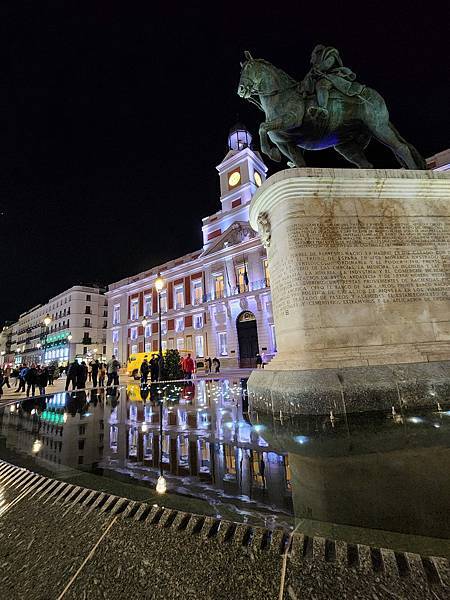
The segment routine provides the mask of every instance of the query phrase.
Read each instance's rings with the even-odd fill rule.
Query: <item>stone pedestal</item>
[[[434,362],[429,374],[438,372],[440,379],[444,378],[450,356],[450,174],[428,171],[330,169],[290,169],[270,177],[253,198],[250,209],[250,222],[267,246],[278,354],[265,371],[252,374],[249,388],[267,401],[267,392],[290,389],[296,404],[302,390],[321,388],[321,394],[341,395],[348,377],[363,390],[366,379],[368,389],[396,390],[391,381],[404,380],[405,364],[414,371],[416,363],[426,382],[428,365]]]

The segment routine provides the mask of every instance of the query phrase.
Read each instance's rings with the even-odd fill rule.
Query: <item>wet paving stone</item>
[[[26,598],[30,600],[47,600],[57,598],[69,579],[77,570],[102,533],[102,529],[111,520],[111,516],[98,514],[84,515],[84,520],[75,508],[65,514],[67,507],[60,504],[42,503],[45,501],[28,496],[0,517],[0,598],[12,600]]]
[[[197,534],[190,533],[124,519],[118,519],[83,571],[83,575],[78,578],[64,598],[73,600],[83,598],[95,599],[115,598],[168,600],[182,598],[188,600],[201,598],[207,600],[235,599],[272,600],[278,596],[280,580],[281,556],[276,553],[238,545],[234,542],[226,543]]]

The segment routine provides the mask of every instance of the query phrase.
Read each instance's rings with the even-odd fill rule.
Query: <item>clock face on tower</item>
[[[228,183],[230,187],[234,187],[239,184],[239,183],[241,179],[241,175],[239,170],[234,170],[236,171],[231,172],[228,177]]]
[[[254,180],[257,187],[260,187],[262,183],[262,179],[260,173],[256,171],[254,171]]]

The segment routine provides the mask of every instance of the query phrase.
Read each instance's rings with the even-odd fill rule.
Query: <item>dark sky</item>
[[[188,2],[148,2],[146,11],[134,7],[140,3],[92,0],[88,2],[17,2],[1,3],[2,70],[0,100],[2,123],[0,138],[0,251],[2,271],[0,282],[0,320],[13,319],[22,311],[79,282],[111,282],[201,247],[201,218],[219,209],[217,166],[225,154],[228,129],[239,118],[255,133],[263,115],[236,95],[243,49],[250,49],[255,57],[266,58],[298,79],[306,73],[312,48],[318,42],[339,47],[345,63],[357,73],[359,80],[378,90],[386,98],[395,127],[427,157],[449,146],[448,73],[448,16],[445,2],[332,2],[270,2],[270,9],[258,2],[203,3],[203,8]],[[306,154],[311,166],[348,166],[332,151]],[[388,151],[372,141],[368,155],[378,167],[396,166]],[[269,161],[270,174],[280,167]]]

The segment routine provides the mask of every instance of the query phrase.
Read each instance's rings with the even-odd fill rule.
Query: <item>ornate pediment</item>
[[[249,223],[244,221],[238,221],[234,223],[219,236],[215,241],[215,243],[203,252],[202,256],[205,256],[213,254],[227,247],[236,245],[249,240],[255,238],[257,234],[251,227]]]

